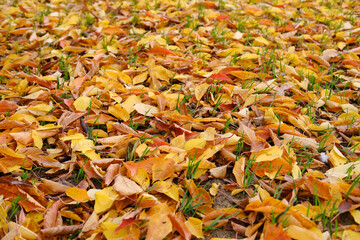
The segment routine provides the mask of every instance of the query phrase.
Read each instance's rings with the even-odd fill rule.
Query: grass
[[[360,34],[355,30],[359,24],[356,1],[321,1],[314,5],[303,1],[251,1],[241,2],[220,0],[191,2],[178,0],[170,2],[157,0],[105,1],[68,1],[35,1],[28,5],[16,0],[8,4],[4,1],[2,28],[3,38],[0,96],[0,110],[2,154],[6,158],[33,151],[63,167],[31,170],[9,160],[3,175],[18,181],[20,187],[36,201],[44,196],[45,214],[50,206],[45,204],[49,199],[64,201],[68,197],[62,193],[47,196],[40,179],[69,180],[75,185],[83,180],[89,181],[88,192],[103,188],[102,178],[89,179],[87,172],[89,159],[76,148],[76,140],[59,141],[74,134],[82,134],[102,159],[91,162],[93,170],[107,178],[110,164],[121,164],[119,173],[142,186],[139,174],[134,174],[132,166],[146,168],[147,180],[155,186],[148,159],[172,159],[176,162],[173,173],[164,182],[170,185],[175,197],[147,186],[143,193],[126,196],[120,194],[109,209],[98,214],[109,215],[108,223],[123,217],[124,213],[133,215],[136,223],[125,228],[131,238],[144,239],[150,225],[148,220],[159,205],[140,208],[139,202],[147,194],[151,195],[178,216],[182,225],[191,215],[201,221],[213,209],[224,207],[217,201],[211,202],[208,184],[214,176],[212,167],[224,167],[213,170],[226,171],[223,187],[236,195],[227,198],[243,203],[263,200],[263,193],[267,190],[272,198],[288,202],[288,207],[263,214],[261,208],[254,211],[244,211],[244,204],[230,206],[242,211],[241,218],[227,212],[202,224],[205,236],[225,223],[231,228],[231,221],[251,222],[261,235],[270,223],[286,228],[294,224],[290,217],[293,213],[292,206],[307,207],[307,216],[322,233],[327,232],[335,239],[341,236],[339,229],[351,229],[342,219],[345,215],[338,210],[339,200],[355,205],[354,193],[359,190],[360,178],[355,171],[355,164],[359,159],[359,116],[342,109],[343,104],[352,104],[357,110],[360,102],[359,83],[356,79],[357,52],[349,53],[359,44]],[[109,106],[126,104],[129,95],[161,111],[153,116],[129,110],[129,120],[123,121],[122,117],[109,114]],[[334,144],[353,166],[344,170],[342,179],[328,179],[332,163],[320,163],[316,159],[332,149]],[[82,95],[93,98],[87,109],[87,119],[94,115],[98,117],[93,124],[87,124],[84,118],[72,122],[62,129],[59,125],[68,113],[76,112],[73,102]],[[17,221],[24,195],[19,192],[5,198],[9,221]],[[73,210],[84,221],[100,201],[92,199],[73,208],[59,209],[62,214]],[[256,160],[256,152],[279,144],[283,154],[280,160]],[[339,199],[324,199],[322,186],[334,187],[335,180],[348,186]],[[118,78],[122,73],[132,78],[144,72],[149,76],[143,83],[134,85]],[[284,133],[289,134],[283,122],[306,137],[301,141],[284,139]],[[35,148],[29,132],[40,128],[43,144],[42,150]],[[205,144],[191,149],[185,148],[187,141],[210,135]],[[70,239],[91,236],[91,232],[76,231],[63,236]],[[202,83],[208,84],[200,100],[195,98],[195,88]],[[73,80],[90,74],[80,88],[72,88]],[[236,183],[238,172],[229,171],[234,164],[241,165],[242,182]],[[48,112],[28,110],[29,106],[42,105],[50,106]],[[101,225],[95,231],[100,239],[110,231]],[[208,77],[224,73],[232,81],[221,81]],[[44,223],[40,219],[37,227],[22,225],[39,234]],[[63,216],[63,226],[79,224],[73,219]],[[177,53],[164,52],[148,51],[157,45]],[[128,134],[116,128],[116,124],[124,124],[131,128]],[[328,60],[330,67],[326,67],[314,57],[308,53]],[[32,221],[38,213],[24,211],[25,218]],[[333,126],[317,132],[319,125],[328,122]],[[179,232],[174,228],[166,238],[179,237]],[[111,142],[120,134],[125,136],[125,142]],[[308,146],[305,139],[315,140],[319,147]],[[293,175],[294,163],[300,168],[301,176]],[[242,134],[238,127],[244,123],[250,130]],[[105,130],[108,136],[94,134],[97,129]],[[94,65],[94,56],[107,55]],[[310,177],[316,177],[319,186],[313,186]],[[26,132],[19,141],[17,132]],[[245,71],[256,77],[248,79]],[[243,54],[256,54],[247,59]],[[0,230],[0,238],[8,233]],[[100,115],[105,124],[99,124]],[[319,99],[325,102],[321,107]],[[77,162],[71,161],[77,155]]]
[[[189,189],[188,187],[187,189],[184,184],[185,191],[179,207],[180,212],[181,212],[188,215],[195,216],[200,207],[205,204],[202,200],[204,200],[203,199],[202,195],[207,192],[205,191],[207,190],[203,189],[198,193],[194,195],[190,193]],[[196,173],[198,169],[199,165],[201,161],[196,159],[196,152],[192,157],[190,154],[188,161],[188,166],[185,174],[185,178],[189,181],[189,186],[194,180],[194,176]],[[196,186],[197,190],[198,189],[200,184],[199,182]]]
[[[10,211],[9,209],[8,215],[10,220],[13,220],[13,218],[20,208],[19,202],[23,199],[22,198],[20,195],[17,195],[11,202]]]
[[[62,78],[58,77],[57,78],[57,89],[63,89],[66,82],[70,80],[70,65],[69,60],[71,56],[69,54],[65,59],[62,55],[59,61],[59,69],[62,73]]]

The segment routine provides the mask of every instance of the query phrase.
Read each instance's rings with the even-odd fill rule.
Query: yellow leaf
[[[246,160],[245,157],[242,157],[236,161],[234,166],[233,169],[233,173],[235,177],[237,184],[241,187],[245,186],[244,185],[244,174],[245,164]]]
[[[172,184],[169,190],[169,191],[163,193],[172,199],[178,202],[179,200],[179,190],[177,186],[178,185]]]
[[[80,216],[69,210],[66,210],[66,208],[64,208],[60,210],[61,217],[62,216],[66,218],[73,219],[73,220],[82,222],[84,221]]]
[[[260,187],[257,187],[261,200],[263,200],[269,197],[271,197],[269,193],[265,190],[259,186]]]
[[[161,46],[166,46],[167,45],[167,41],[163,38],[159,37],[155,39],[157,43],[158,42]]]
[[[223,50],[216,53],[216,55],[222,57],[231,56],[242,53],[243,51],[243,49],[241,48],[232,48],[224,50]]]
[[[70,187],[65,190],[66,195],[74,200],[74,201],[79,202],[86,202],[90,199],[88,195],[86,190],[85,189],[81,189],[74,187]]]
[[[279,158],[283,155],[283,150],[281,149],[277,146],[275,146],[255,152],[251,154],[250,158],[251,160],[253,156],[256,162],[270,161]]]
[[[200,133],[200,138],[204,139],[208,141],[210,141],[214,140],[216,132],[215,128],[211,127],[208,127],[205,131]]]
[[[150,68],[152,76],[158,79],[166,81],[168,83],[169,83],[169,79],[173,77],[174,76],[174,72],[171,71],[163,67],[163,66],[158,65],[151,68]]]
[[[182,135],[180,135],[176,137],[171,140],[170,145],[176,147],[180,148],[184,148],[185,144],[185,138],[184,134]]]
[[[295,164],[292,169],[292,175],[294,179],[296,179],[300,178],[302,174],[301,175],[301,170],[297,164]]]
[[[139,97],[135,95],[132,95],[128,97],[121,105],[122,107],[126,109],[126,110],[129,114],[133,111],[135,110],[134,107],[135,104],[140,103],[141,103],[141,101],[140,97]]]
[[[146,145],[148,144],[143,143],[141,144],[137,147],[135,151],[138,156],[142,156],[144,153],[144,156],[146,156],[145,151],[147,151],[151,149]]]
[[[138,75],[134,77],[132,81],[134,85],[144,82],[147,78],[148,76],[148,72],[144,72],[144,73]]]
[[[14,60],[18,58],[18,55],[16,54],[9,54],[5,59],[5,61],[4,61],[2,70],[5,71],[11,68],[13,64]]]
[[[104,130],[98,129],[93,129],[92,132],[92,136],[94,136],[96,138],[101,138],[108,137],[107,131],[106,133]]]
[[[150,180],[149,175],[145,169],[140,167],[137,170],[136,174],[133,176],[132,177],[132,178],[135,182],[139,184],[142,189],[148,189],[150,185]]]
[[[256,73],[251,72],[247,71],[232,71],[234,72],[230,72],[230,74],[242,80],[247,80],[251,79],[259,77],[258,76],[258,74]]]
[[[350,213],[354,219],[354,221],[358,224],[360,224],[360,211],[358,210],[350,210]]]
[[[91,98],[86,96],[82,96],[78,98],[77,98],[73,104],[74,104],[76,110],[80,111],[84,111],[88,108],[90,107],[91,99]]]
[[[220,185],[215,183],[212,183],[212,185],[210,189],[209,188],[209,192],[212,196],[216,196],[217,194],[218,189]]]
[[[113,187],[109,187],[102,189],[102,190],[95,193],[95,204],[94,209],[97,214],[101,213],[111,208],[115,199],[119,196],[118,195],[113,189]]]
[[[103,229],[104,236],[105,236],[107,240],[116,240],[123,239],[130,236],[134,237],[131,235],[136,232],[136,228],[135,230],[133,225],[120,229],[121,230],[116,230],[119,225],[119,223],[117,223],[106,221],[101,224],[101,229]],[[129,239],[133,239],[135,238],[131,238]]]
[[[262,37],[258,37],[254,39],[253,45],[256,46],[267,46],[271,43],[269,41]]]
[[[337,46],[340,50],[342,50],[346,47],[346,43],[344,42],[339,42],[338,41]]]
[[[358,173],[360,173],[360,166],[357,161],[352,163],[344,164],[345,165],[340,165],[336,167],[334,167],[328,170],[325,174],[327,177],[342,178],[346,177],[346,176]],[[351,169],[351,172],[349,172],[349,169]]]
[[[109,94],[111,98],[112,99],[116,101],[116,103],[121,103],[122,99],[122,98],[115,93],[113,92],[109,92]]]
[[[24,159],[26,157],[22,154],[16,153],[15,151],[8,147],[1,145],[0,146],[0,153],[4,155],[10,156],[16,158]]]
[[[194,148],[203,148],[206,144],[206,140],[204,139],[192,139],[185,143],[184,149],[187,151],[190,150]]]
[[[129,84],[127,83],[132,83],[132,81],[130,77],[130,76],[122,72],[118,72],[119,77],[126,83]]]
[[[80,134],[81,133],[77,133],[69,136],[62,137],[61,140],[66,141],[71,140],[71,146],[74,151],[80,151],[92,160],[97,160],[101,159],[100,154],[96,153],[94,149],[91,147],[94,147],[94,143],[93,141],[89,139],[85,139],[84,135]]]
[[[2,230],[7,231],[8,229],[8,222],[6,218],[7,214],[7,210],[8,212],[9,208],[7,208],[5,201],[4,202],[3,197],[1,197],[0,200],[0,225],[1,229],[4,229]]]
[[[111,106],[108,108],[108,112],[117,118],[122,120],[125,121],[129,120],[130,119],[130,115],[125,108],[124,108],[119,104],[115,104],[117,105]]]
[[[185,222],[185,224],[188,228],[191,233],[197,238],[204,238],[202,228],[203,222],[199,219],[193,217],[189,217],[188,221]]]
[[[80,21],[80,16],[79,16],[76,14],[73,14],[66,16],[63,22],[60,27],[64,28],[66,30],[75,25],[79,23]]]
[[[202,97],[203,97],[207,90],[209,85],[205,83],[203,84],[201,84],[195,87],[195,96],[198,102],[199,101],[200,101]]]
[[[346,157],[342,154],[336,146],[333,146],[333,148],[328,155],[330,161],[334,167],[345,164],[347,161]]]
[[[246,53],[242,55],[241,58],[243,60],[249,60],[258,59],[259,57],[259,55],[250,53]]]
[[[360,233],[355,231],[349,230],[345,230],[342,235],[341,239],[352,240],[356,240],[360,239]]]
[[[34,146],[40,149],[42,149],[43,143],[43,141],[40,135],[36,130],[32,130],[32,137],[34,142]]]
[[[351,112],[358,113],[359,109],[358,111],[358,108],[351,104],[342,104],[341,106],[344,112]]]
[[[240,137],[239,137],[234,134],[230,132],[226,133],[221,136],[221,138],[226,140],[226,145],[236,145],[240,139]]]
[[[43,115],[47,114],[50,110],[52,110],[53,107],[49,105],[45,104],[39,104],[37,105],[28,107],[27,109],[32,113],[35,115]]]
[[[290,225],[290,226],[286,228],[286,231],[291,238],[298,240],[321,240],[322,238],[321,231],[318,229],[308,229],[304,228],[294,225]]]
[[[10,222],[8,223],[9,229],[10,231],[14,229],[16,229],[16,230],[20,236],[18,237],[21,239],[28,239],[32,240],[34,239],[38,239],[38,235],[37,234],[26,227],[21,225],[14,222]]]

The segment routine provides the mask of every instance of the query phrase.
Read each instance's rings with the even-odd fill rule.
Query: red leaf
[[[228,15],[224,14],[220,14],[216,19],[220,21],[226,21],[230,19],[230,17]]]
[[[119,226],[116,228],[115,232],[116,232],[135,223],[136,222],[135,218],[131,218],[129,219],[123,219]]]
[[[232,83],[233,82],[231,78],[226,75],[222,73],[218,73],[216,74],[212,74],[208,79],[215,81],[224,81],[230,83]]]
[[[183,128],[176,124],[172,124],[169,129],[174,132],[176,136],[180,135],[185,134],[185,137],[188,137],[194,134],[196,134],[192,132]]]

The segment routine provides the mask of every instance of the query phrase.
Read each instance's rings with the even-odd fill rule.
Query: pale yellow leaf
[[[149,116],[151,117],[155,115],[152,115],[159,112],[159,111],[157,107],[147,104],[142,103],[138,103],[134,105],[134,109],[139,113],[145,116]]]
[[[121,195],[123,196],[127,196],[143,192],[143,190],[137,183],[130,179],[121,175],[120,175],[116,177],[115,182],[113,186],[113,189]]]
[[[91,98],[86,96],[80,96],[82,97],[77,98],[74,102],[75,109],[79,111],[83,111],[87,110],[90,106],[91,102]]]

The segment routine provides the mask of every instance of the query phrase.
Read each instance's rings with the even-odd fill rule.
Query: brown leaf
[[[75,232],[76,231],[82,229],[83,225],[82,224],[80,225],[62,226],[53,227],[49,228],[43,229],[40,231],[47,237],[55,237],[59,236],[68,235]]]

